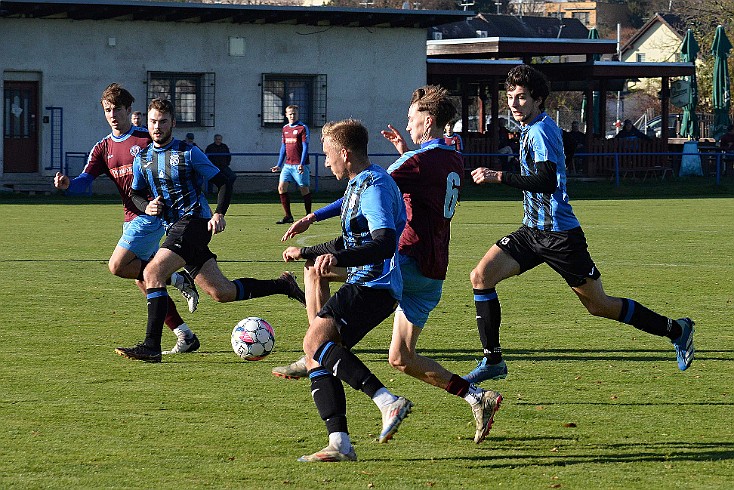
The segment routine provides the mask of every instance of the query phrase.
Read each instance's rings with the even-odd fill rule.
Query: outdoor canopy
[[[724,27],[720,25],[716,29],[714,39],[711,48],[711,52],[714,57],[713,88],[712,99],[714,111],[714,120],[711,132],[711,136],[717,139],[722,135],[727,132],[730,121],[729,117],[730,101],[730,82],[727,59],[732,46],[724,31]]]
[[[683,108],[683,113],[680,132],[681,136],[691,139],[699,139],[700,133],[696,109],[698,104],[698,90],[695,70],[693,75],[687,77],[689,84],[689,96],[688,103]],[[683,62],[692,62],[695,64],[699,51],[699,47],[694,37],[691,29],[688,29],[681,45],[681,58]]]

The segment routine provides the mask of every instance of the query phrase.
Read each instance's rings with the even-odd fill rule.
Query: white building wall
[[[679,54],[682,38],[667,26],[662,24],[657,24],[643,34],[634,44],[634,48],[626,51],[623,55],[621,61],[628,62],[636,62],[638,53],[644,53],[644,62],[676,62],[678,52]],[[657,78],[647,78],[631,84],[631,88],[644,90],[654,93],[660,90],[661,84],[661,80]]]
[[[40,116],[48,115],[45,106],[63,106],[63,151],[86,152],[109,131],[99,103],[101,92],[111,81],[123,84],[136,98],[133,109],[145,112],[147,71],[191,72],[215,72],[215,127],[177,128],[175,135],[181,139],[186,132],[193,132],[202,148],[212,141],[214,133],[221,133],[232,152],[278,152],[281,129],[261,127],[261,73],[327,74],[327,119],[360,118],[370,131],[370,152],[393,152],[394,148],[378,133],[389,122],[399,128],[405,127],[408,104],[412,90],[426,82],[425,29],[336,27],[296,25],[238,25],[226,23],[167,23],[148,21],[91,21],[16,19],[2,18],[0,22],[0,43],[3,47],[0,66],[3,79],[40,79]],[[45,171],[51,157],[50,124],[41,124],[40,170],[50,176],[54,171]],[[231,166],[237,171],[266,170],[276,162],[234,158]],[[246,55],[241,57],[228,56],[229,36],[246,38]],[[312,128],[311,151],[320,151],[319,128]]]

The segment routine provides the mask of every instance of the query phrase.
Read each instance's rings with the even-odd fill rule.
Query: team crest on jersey
[[[358,200],[358,195],[356,194],[352,194],[349,204],[349,208],[354,208],[356,204],[357,198]]]
[[[134,157],[141,151],[141,147],[137,145],[135,145],[130,148],[130,155]]]
[[[293,130],[292,134],[293,133],[295,135],[299,132],[297,130]]]
[[[172,152],[170,158],[170,164],[173,166],[177,166],[179,163],[180,157],[178,152]]]

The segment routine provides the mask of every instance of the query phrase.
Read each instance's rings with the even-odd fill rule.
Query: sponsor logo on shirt
[[[127,175],[131,175],[133,172],[133,165],[129,164],[114,168],[110,168],[110,173],[113,177],[118,178]]]

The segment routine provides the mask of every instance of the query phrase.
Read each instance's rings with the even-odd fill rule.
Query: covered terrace
[[[627,79],[657,78],[661,80],[661,109],[663,122],[669,119],[670,79],[695,74],[694,63],[631,63],[615,61],[596,61],[595,57],[617,53],[617,41],[601,39],[492,38],[456,39],[427,41],[427,75],[429,83],[440,84],[461,95],[462,101],[462,128],[468,128],[470,99],[473,95],[470,86],[479,86],[489,97],[489,113],[485,113],[483,105],[477,117],[483,122],[488,114],[492,122],[499,119],[499,96],[508,71],[519,63],[532,64],[547,75],[553,91],[582,91],[590,102],[595,91],[599,93],[599,121],[606,121],[606,92],[622,90]],[[489,126],[489,134],[477,139],[465,131],[462,135],[467,143],[466,153],[496,153],[499,134],[497,124]],[[660,141],[636,147],[642,153],[667,151],[668,131],[667,125],[663,125]],[[603,151],[612,144],[604,142],[604,124],[600,124],[601,134],[586,133],[586,148],[596,148]],[[585,121],[593,121],[593,104],[585,104]],[[602,171],[599,162],[591,161],[588,170],[590,175]],[[544,61],[534,63],[541,56]],[[473,163],[469,157],[469,167]]]

